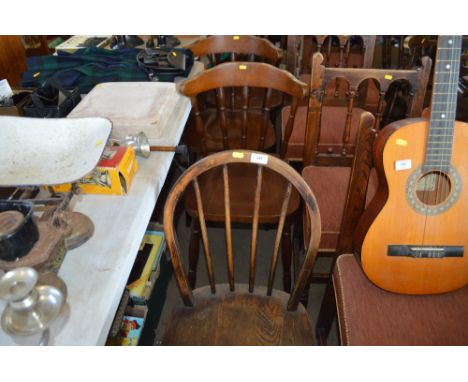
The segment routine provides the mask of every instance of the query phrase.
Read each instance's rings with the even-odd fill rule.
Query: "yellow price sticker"
[[[384,78],[387,80],[392,80],[393,78],[394,77],[390,74],[386,74],[385,76],[384,74]]]
[[[239,69],[242,70],[247,70],[247,65],[243,64],[241,64],[240,66],[239,64]]]
[[[240,40],[240,36],[236,35],[237,36],[233,36],[233,40]]]
[[[396,144],[400,146],[406,147],[408,143],[407,140],[399,138],[397,139],[396,140]]]
[[[244,157],[244,153],[240,152],[233,152],[232,155],[233,158],[238,159],[243,159]]]

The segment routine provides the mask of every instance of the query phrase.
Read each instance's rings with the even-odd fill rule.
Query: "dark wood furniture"
[[[330,35],[300,36],[288,36],[287,45],[287,69],[292,73],[299,77],[304,74],[309,75],[311,70],[311,59],[314,53],[319,52],[324,56],[324,65],[328,67],[345,67],[356,68],[361,67],[368,68],[372,67],[374,55],[376,36],[363,36],[340,35],[334,36]]]
[[[9,36],[0,36],[0,79],[7,79],[11,87],[19,87],[21,82],[21,73],[26,70],[26,54],[21,40],[21,36],[17,36],[13,35]]]
[[[281,149],[280,157],[284,158],[294,122],[295,114],[300,100],[304,98],[307,92],[307,85],[299,81],[288,72],[264,63],[237,62],[221,64],[186,81],[180,87],[181,93],[191,98],[197,133],[196,139],[188,144],[193,148],[197,144],[199,153],[203,156],[218,151],[230,149],[252,149],[263,151],[273,146],[276,138],[271,115],[272,90],[292,97],[291,113],[283,137],[279,137]],[[255,178],[251,167],[241,166],[233,166],[230,180],[232,188],[231,199],[232,210],[231,217],[232,221],[242,223],[251,221],[254,211],[253,199],[249,196],[255,191]],[[264,179],[265,186],[262,190],[262,208],[259,212],[258,219],[259,223],[278,224],[281,211],[283,192],[286,186],[284,180],[271,172],[265,170]],[[200,177],[200,186],[203,195],[207,196],[205,218],[209,222],[224,222],[224,212],[223,201],[219,196],[223,186],[223,177],[218,168]],[[190,252],[189,276],[191,287],[195,286],[197,265],[198,261],[200,228],[198,224],[198,214],[195,193],[190,191],[185,198],[185,208],[192,220]],[[289,292],[291,275],[290,271],[292,254],[290,233],[294,215],[299,207],[299,197],[294,191],[288,209],[283,235],[282,248],[285,290]],[[217,98],[217,109],[203,107],[200,101],[200,95],[216,89]],[[261,89],[264,96],[261,108],[251,107],[250,94],[252,88]],[[235,95],[232,89],[241,89],[242,96],[240,100],[242,107],[237,107],[237,101],[233,101],[228,105],[228,100]]]
[[[323,65],[324,56],[317,52],[313,58],[313,66],[311,70],[309,100],[308,107],[302,106],[298,108],[295,124],[290,140],[287,156],[290,160],[303,161],[305,165],[315,163],[331,165],[344,162],[350,165],[353,155],[359,117],[359,113],[369,110],[375,117],[375,129],[379,129],[396,118],[416,117],[421,115],[431,63],[430,58],[423,58],[421,67],[413,70],[391,70],[356,68],[328,68]],[[289,106],[282,109],[282,124],[284,127],[289,111]],[[374,83],[377,93],[369,93],[366,85],[370,82]],[[401,86],[401,90],[391,92],[391,97],[387,96],[392,86]],[[342,79],[337,92],[337,78]]]
[[[263,61],[275,65],[279,63],[282,57],[282,50],[278,48],[266,39],[259,37],[247,35],[227,36],[215,35],[199,40],[187,47],[192,50],[194,56],[201,58],[207,58],[209,67],[215,66],[223,62],[230,61]]]
[[[204,62],[207,68],[210,68],[225,62],[245,61],[252,62],[264,62],[278,67],[283,55],[283,51],[264,38],[248,35],[239,35],[227,36],[219,35],[208,37],[197,41],[188,47],[193,53],[197,57]],[[250,102],[252,107],[261,108],[264,97],[263,92],[259,89],[252,89],[250,93]],[[272,93],[271,108],[275,109],[282,105],[283,99],[280,93],[275,91]],[[216,96],[213,92],[209,92],[204,95],[206,105],[216,106]],[[233,89],[234,97],[238,102],[237,106],[241,108],[242,89]],[[229,103],[231,99],[226,100]]]
[[[409,90],[405,106],[405,115],[415,117],[421,115],[425,91],[430,68],[430,59],[423,59],[423,68],[412,70],[398,70],[331,68],[323,67],[323,56],[319,53],[315,53],[311,75],[309,102],[308,107],[299,107],[296,118],[296,124],[291,137],[288,153],[289,158],[303,160],[304,166],[302,174],[316,196],[322,212],[322,236],[318,255],[334,258],[339,254],[352,251],[352,239],[357,222],[364,208],[365,200],[373,195],[377,186],[377,178],[371,170],[372,164],[371,149],[374,138],[394,101],[386,99],[386,93],[395,82],[405,81]],[[299,156],[300,150],[293,151],[293,138],[300,128],[297,124],[302,122],[302,132],[305,126],[303,157]],[[377,99],[371,100],[361,86],[367,81],[375,81],[376,87],[379,91]],[[337,78],[341,78],[346,87],[345,95],[336,94],[333,81]],[[330,272],[313,273],[311,281],[328,282]],[[282,117],[287,117],[288,109],[284,108]],[[358,136],[362,140],[358,144]]]
[[[381,56],[381,67],[387,69],[391,68],[396,69],[411,69],[418,65],[418,61],[423,57],[427,56],[434,60],[437,43],[437,39],[432,36],[416,35],[382,35]]]
[[[381,346],[396,345],[402,346],[411,345],[445,345],[468,345],[468,286],[453,292],[435,295],[402,295],[385,291],[372,284],[366,277],[354,255],[346,254],[338,257],[333,273],[333,287],[331,291],[336,297],[336,304],[341,345],[377,345]],[[326,340],[333,320],[333,309],[326,311],[322,309],[319,319],[319,335],[322,344],[326,344]]]
[[[296,171],[279,158],[258,152],[243,150],[228,150],[206,157],[189,168],[178,180],[168,197],[164,212],[164,228],[168,247],[182,300],[174,309],[168,323],[163,340],[163,344],[170,345],[305,345],[314,344],[314,337],[308,313],[303,306],[299,304],[299,299],[314,264],[320,235],[320,216],[314,196],[304,181]],[[174,218],[177,203],[183,194],[191,186],[195,191],[198,218],[202,234],[204,252],[209,282],[208,286],[192,290],[182,262],[180,246],[175,237]],[[300,198],[305,207],[305,215],[310,223],[304,261],[299,271],[290,295],[284,292],[273,289],[273,285],[278,262],[281,238],[293,189]],[[238,192],[232,181],[232,169],[236,166],[253,169],[255,188],[252,197],[253,208],[251,244],[249,262],[249,285],[236,283],[233,254],[233,244],[231,235],[233,218],[236,212],[233,202],[233,193]],[[281,200],[279,221],[268,278],[268,285],[261,287],[255,285],[257,252],[256,248],[258,228],[263,201],[261,194],[266,185],[264,177],[268,171],[283,179],[286,184]],[[206,195],[200,187],[201,177],[219,167],[223,186],[219,198],[223,200],[223,221],[225,226],[226,244],[226,254],[211,253],[205,219],[206,205],[212,195]],[[228,284],[217,284],[214,272],[213,256],[227,256]]]

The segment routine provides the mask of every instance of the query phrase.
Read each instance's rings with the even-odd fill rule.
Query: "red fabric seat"
[[[313,166],[308,166],[303,169],[302,174],[304,179],[314,193],[320,210],[322,229],[322,234],[320,244],[320,249],[336,249],[339,234],[341,226],[342,217],[345,206],[347,192],[351,169],[350,167],[335,167]],[[378,182],[377,175],[373,170],[369,179],[369,183],[367,193],[367,203],[371,200],[375,194]]]
[[[411,296],[392,293],[380,289],[367,279],[354,255],[341,255],[337,260],[333,274],[333,280],[337,306],[338,322],[340,330],[341,344],[346,345],[468,345],[468,286],[454,292],[437,295]]]

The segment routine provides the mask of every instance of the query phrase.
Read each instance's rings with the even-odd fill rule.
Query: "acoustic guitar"
[[[455,121],[462,36],[439,36],[430,119],[407,119],[390,124],[379,133],[374,146],[374,159],[379,179],[379,185],[376,195],[364,213],[356,230],[356,248],[360,249],[362,268],[370,280],[383,289],[401,294],[431,294],[448,292],[468,285],[468,258],[465,252],[468,242],[468,124]]]

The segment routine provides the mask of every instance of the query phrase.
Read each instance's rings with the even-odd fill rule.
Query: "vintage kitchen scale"
[[[75,248],[85,242],[93,235],[94,225],[91,219],[82,213],[71,211],[69,202],[78,191],[75,182],[91,172],[99,161],[110,136],[113,124],[106,118],[42,119],[15,117],[0,117],[0,141],[2,145],[0,152],[0,186],[16,189],[6,200],[0,200],[0,269],[8,272],[0,279],[0,299],[8,301],[1,318],[1,328],[10,336],[29,336],[42,333],[40,344],[47,344],[49,340],[49,327],[58,318],[65,304],[67,294],[66,285],[57,274],[67,250]],[[59,195],[50,192],[44,197],[43,186],[49,186],[71,182],[72,188],[67,194]]]
[[[16,117],[0,117],[0,139],[2,146],[0,153],[0,187],[15,187],[16,189],[7,200],[0,200],[0,269],[6,270],[26,266],[33,267],[41,271],[51,270],[57,271],[67,249],[72,249],[82,244],[90,238],[94,231],[94,225],[90,218],[83,214],[71,211],[69,205],[72,198],[78,191],[74,185],[69,193],[59,195],[41,190],[38,196],[33,197],[41,187],[65,183],[74,183],[92,171],[100,159],[111,133],[112,123],[106,118],[43,119]]]

